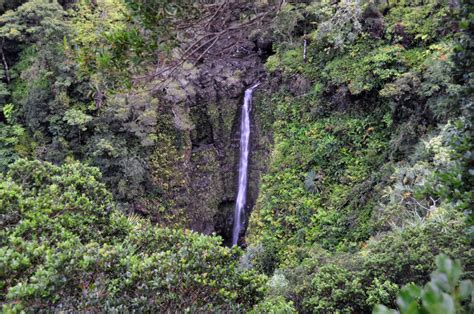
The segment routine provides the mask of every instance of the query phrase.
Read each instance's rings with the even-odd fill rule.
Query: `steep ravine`
[[[257,44],[249,40],[246,44],[251,53],[214,60],[208,60],[191,71],[183,68],[182,74],[175,75],[175,79],[167,84],[165,98],[172,103],[176,129],[181,133],[185,143],[183,150],[184,159],[178,169],[182,172],[182,177],[187,178],[185,188],[178,194],[169,196],[175,198],[177,207],[182,208],[188,221],[187,225],[190,229],[207,234],[216,233],[222,236],[227,244],[231,241],[235,201],[237,193],[238,170],[241,108],[245,89],[265,76],[263,65],[264,60],[257,52]],[[251,124],[252,132],[250,140],[249,173],[248,195],[245,212],[247,216],[258,196],[258,182],[265,163],[266,150],[261,134],[259,121],[251,111]],[[253,107],[259,106],[257,97]]]

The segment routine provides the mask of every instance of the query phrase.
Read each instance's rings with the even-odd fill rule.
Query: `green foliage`
[[[431,218],[426,224],[407,226],[400,230],[392,233],[388,233],[379,240],[374,239],[368,243],[367,247],[360,251],[358,258],[350,263],[344,261],[344,256],[335,256],[328,264],[334,263],[343,265],[352,281],[365,283],[358,291],[350,305],[351,306],[358,306],[365,311],[369,309],[376,303],[386,300],[387,304],[393,304],[398,287],[410,282],[424,282],[434,268],[433,260],[435,256],[441,252],[445,252],[451,256],[458,256],[466,263],[470,263],[473,252],[469,247],[469,243],[465,237],[457,236],[463,233],[464,224],[460,221],[455,223],[447,218],[443,219],[439,216]],[[344,300],[338,300],[336,295],[330,298],[330,302],[336,302],[337,308],[343,308]],[[349,289],[339,293],[351,293]]]
[[[376,277],[373,281],[370,287],[367,291],[367,297],[366,302],[368,306],[374,306],[379,303],[392,304],[394,303],[394,297],[399,290],[398,285],[388,280],[383,281],[383,280]]]
[[[354,278],[349,271],[333,265],[323,265],[318,271],[311,281],[311,289],[308,293],[308,297],[303,304],[303,310],[320,312],[321,311],[328,311],[357,312],[361,310],[361,304],[358,304],[358,301],[363,300],[363,295],[362,284],[359,278]]]
[[[3,105],[3,115],[5,118],[7,122],[11,123],[13,119],[14,105],[10,103],[11,104],[7,104]]]
[[[353,46],[353,50],[340,58],[336,58],[325,66],[324,73],[324,77],[328,80],[330,84],[339,85],[344,84],[348,86],[350,92],[354,95],[360,94],[365,91],[370,91],[375,88],[380,88],[386,81],[398,76],[404,67],[403,60],[400,56],[404,50],[403,46],[394,45],[378,47],[367,54],[367,48],[365,44],[362,46]]]
[[[462,218],[457,215],[454,219],[447,214],[438,213],[423,223],[407,225],[392,233],[388,233],[379,241],[369,242],[367,249],[370,257],[364,264],[364,268],[374,277],[380,277],[388,279],[400,285],[406,284],[410,282],[423,282],[428,276],[434,267],[433,262],[435,256],[442,252],[452,256],[457,256],[467,263],[472,257],[473,251],[468,249],[469,245],[464,232],[466,226]]]
[[[294,29],[298,26],[298,24],[305,20],[304,13],[301,12],[301,8],[292,4],[284,3],[277,15],[275,23],[272,23],[270,33],[271,31],[272,36],[276,38],[278,42],[293,41],[293,33]]]
[[[280,64],[280,62],[277,55],[273,55],[268,58],[266,64],[265,62],[265,67],[267,71],[272,72],[276,71],[278,68]]]
[[[460,281],[462,270],[459,260],[452,261],[448,256],[441,254],[436,257],[436,263],[437,267],[436,271],[431,274],[431,281],[424,286],[423,288],[414,284],[407,285],[398,293],[397,303],[401,313],[445,313],[449,314],[460,313],[470,313],[474,309],[473,288],[471,280],[466,280]],[[398,311],[392,310],[382,305],[378,305],[374,309],[373,313],[399,313]]]
[[[456,20],[459,8],[456,3],[444,1],[414,2],[407,1],[362,3],[347,2],[330,5],[324,2],[314,1],[307,4],[294,5],[286,14],[292,22],[282,26],[286,34],[275,44],[276,54],[267,59],[266,68],[288,86],[268,95],[257,110],[262,117],[272,121],[274,144],[267,174],[263,178],[259,197],[250,221],[248,241],[250,245],[243,260],[247,267],[273,274],[269,282],[280,283],[266,293],[292,301],[297,312],[368,312],[378,303],[394,305],[399,287],[414,282],[426,282],[435,266],[433,260],[437,254],[444,253],[467,264],[467,277],[471,277],[472,251],[468,237],[472,230],[472,175],[467,175],[472,164],[471,125],[466,119],[472,98],[468,94],[467,75],[461,73],[458,64],[467,64],[453,58],[456,37],[467,38],[457,33]],[[295,76],[311,85],[301,94],[295,91]],[[304,39],[309,40],[307,61],[303,61],[301,51]]]
[[[91,83],[98,94],[103,93],[105,88],[111,90],[127,88],[131,88],[131,74],[139,72],[141,64],[155,57],[156,45],[156,39],[153,33],[143,31],[138,23],[132,21],[126,6],[122,0],[107,0],[99,1],[93,6],[89,0],[80,0],[76,7],[71,23],[75,33],[70,42],[66,42],[70,55],[78,61],[80,73],[91,78]]]
[[[16,160],[21,157],[27,157],[29,152],[30,145],[28,137],[24,128],[17,124],[11,125],[6,125],[0,122],[0,138],[2,139],[0,143],[0,172],[4,172],[7,168],[7,166]]]
[[[5,99],[10,93],[6,85],[3,81],[5,78],[5,73],[3,69],[1,69],[0,72],[0,102],[5,102]]]
[[[118,208],[143,213],[160,225],[175,226],[193,225],[182,198],[189,197],[189,157],[201,152],[191,151],[191,143],[200,131],[211,140],[214,134],[200,109],[192,108],[192,124],[187,118],[187,112],[172,102],[188,100],[180,85],[196,79],[200,64],[182,66],[183,77],[165,87],[147,79],[179,42],[189,40],[186,25],[218,11],[223,1],[79,0],[73,1],[37,0],[0,2],[0,9],[17,8],[0,16],[0,37],[11,80],[7,82],[6,73],[0,72],[0,244],[0,301],[5,312],[25,311],[250,312],[286,313],[305,312],[369,312],[378,302],[394,307],[399,286],[427,282],[436,255],[443,252],[467,265],[465,277],[471,277],[473,251],[466,236],[472,232],[473,185],[472,150],[470,40],[472,17],[466,3],[459,7],[455,1],[304,1],[285,3],[261,19],[268,23],[260,36],[271,39],[275,53],[267,59],[269,90],[263,89],[254,107],[256,127],[274,143],[248,230],[248,250],[222,247],[220,238],[158,227],[135,215],[127,217],[117,211],[112,195],[120,202]],[[452,311],[443,305],[468,306],[461,298],[470,286],[457,284],[457,264],[446,261],[424,291],[411,285],[400,293],[401,308]],[[240,1],[231,19],[255,9],[254,5]],[[224,118],[226,132],[232,132],[233,117],[222,117],[216,109],[213,119]],[[178,100],[162,101],[162,88],[175,92]],[[214,157],[205,159],[205,168],[212,169],[220,160]],[[63,166],[21,159],[26,157],[52,161]],[[192,215],[206,215],[205,208]],[[77,162],[76,158],[101,170]]]
[[[160,130],[158,125],[158,117],[156,111],[158,107],[157,100],[144,93],[137,92],[131,95],[119,94],[108,100],[109,106],[103,111],[102,115],[89,123],[90,129],[94,130],[93,134],[87,137],[84,147],[86,151],[87,158],[93,164],[100,168],[108,185],[113,187],[114,196],[121,201],[129,201],[144,195],[146,191],[150,192],[156,185],[151,182],[153,174],[153,157],[146,154],[152,154],[154,146],[159,143],[157,133],[157,129],[166,134],[166,130]],[[164,149],[171,149],[170,145],[160,142]],[[150,160],[151,167],[146,163]]]
[[[87,129],[86,124],[90,122],[92,119],[92,117],[76,109],[70,109],[65,112],[63,120],[64,119],[67,123],[68,125],[73,126],[77,126],[80,130],[84,131]]]
[[[62,37],[67,26],[63,19],[65,15],[64,11],[57,1],[41,0],[31,0],[22,5],[14,11],[8,11],[0,17],[0,36],[4,39],[13,40],[25,43],[37,42],[39,44],[45,44]]]
[[[261,190],[264,197],[257,206],[257,213],[252,219],[263,221],[268,228],[260,226],[255,229],[263,239],[268,235],[274,237],[281,243],[288,241],[293,244],[316,240],[328,247],[335,247],[344,239],[351,241],[360,241],[367,237],[368,217],[362,212],[369,212],[374,204],[351,202],[352,194],[359,189],[367,189],[367,181],[371,180],[369,169],[378,167],[383,160],[383,152],[387,144],[387,134],[384,130],[385,126],[377,117],[358,118],[345,116],[337,116],[301,125],[298,121],[281,125],[275,135],[277,143],[273,156],[269,174],[264,177]],[[281,260],[288,260],[287,253],[280,252]],[[348,224],[353,228],[347,229]]]
[[[190,0],[181,0],[177,1],[161,0],[157,1],[151,0],[125,0],[126,4],[130,7],[135,14],[139,16],[147,27],[160,30],[164,34],[166,30],[172,31],[173,22],[179,19],[191,19],[199,13],[199,7],[200,3]],[[211,4],[217,1],[210,1]]]
[[[319,23],[317,29],[313,32],[312,37],[316,40],[317,46],[323,48],[325,53],[337,52],[342,51],[348,46],[354,43],[362,31],[361,17],[362,17],[363,8],[358,1],[343,1],[334,6],[331,6],[329,11],[327,7],[319,7],[324,12],[326,19]]]
[[[62,12],[53,11],[51,2],[32,1],[5,16],[4,30],[18,28],[17,24],[35,26],[34,31],[43,34],[49,33],[50,24],[67,25],[44,45],[39,42],[43,39],[33,37],[23,38],[28,45],[23,47],[16,64],[11,67],[11,100],[15,110],[9,113],[9,123],[22,123],[23,137],[30,136],[37,148],[34,156],[59,163],[68,157],[87,159],[90,163],[100,167],[105,179],[119,201],[128,201],[143,196],[145,191],[156,190],[148,173],[147,157],[157,143],[157,101],[140,91],[127,95],[123,90],[129,88],[131,75],[140,71],[139,66],[156,47],[152,44],[146,44],[149,33],[140,31],[139,24],[130,22],[126,6],[121,0],[110,0],[98,1],[96,5],[84,0],[74,4],[74,10],[69,12],[65,22],[61,5],[53,7]],[[5,163],[9,163],[19,156],[27,157],[21,144],[9,144],[11,139],[4,144],[10,147],[5,153]],[[105,62],[104,56],[108,56],[110,62]],[[33,9],[35,14],[26,14]]]
[[[457,33],[455,37],[456,46],[455,47],[455,54],[453,58],[457,66],[457,74],[460,78],[461,82],[469,82],[472,78],[472,63],[474,56],[471,48],[472,42],[472,36],[474,32],[474,19],[472,15],[473,8],[473,4],[467,0],[462,0],[461,3],[459,18],[459,26],[462,31]],[[463,105],[464,109],[472,110],[472,98],[468,96],[472,94],[472,84],[465,89],[465,94],[466,98]]]
[[[303,62],[303,52],[299,49],[292,49],[294,50],[289,50],[282,54],[281,60],[278,55],[274,55],[269,57],[265,66],[268,71],[273,72],[278,69],[283,70],[288,73],[294,73],[301,72],[306,69],[302,66]]]
[[[421,4],[414,1],[405,1],[400,4],[392,7],[387,17],[387,21],[388,25],[387,30],[390,39],[395,42],[410,43],[413,41],[417,43],[425,44],[433,41],[444,32],[450,32],[449,27],[454,27],[454,25],[446,25],[449,21],[449,17],[450,11],[454,9],[453,5],[446,0],[441,1],[429,1],[425,4]]]
[[[458,211],[463,212],[472,220],[472,210],[474,203],[474,197],[473,192],[474,182],[472,166],[472,162],[473,158],[472,153],[473,149],[472,136],[472,123],[462,118],[453,123],[449,123],[443,128],[439,137],[434,139],[429,147],[434,156],[435,163],[439,165],[444,163],[445,167],[437,167],[434,174],[430,179],[429,183],[422,192],[426,194],[431,194],[438,198],[444,199],[452,204]],[[449,151],[443,150],[443,144],[450,147]]]
[[[5,11],[14,9],[22,4],[29,0],[0,0],[0,14],[3,14]]]
[[[224,311],[248,309],[261,299],[266,278],[251,270],[241,271],[238,267],[239,248],[230,249],[222,246],[220,238],[203,236],[196,233],[157,228],[141,218],[128,218],[117,212],[110,193],[106,190],[98,170],[76,162],[59,167],[36,161],[20,160],[13,164],[0,184],[0,206],[1,210],[0,253],[0,297],[4,311],[31,310],[52,310],[75,311],[91,310],[120,311],[129,310],[144,311],[171,310],[194,311]]]
[[[466,226],[461,217],[453,219],[440,213],[429,218],[424,223],[412,224],[372,239],[358,252],[346,253],[331,253],[315,245],[307,245],[298,249],[287,245],[284,249],[287,255],[294,254],[298,257],[298,262],[289,267],[283,262],[268,282],[267,294],[273,298],[280,296],[293,303],[298,312],[317,312],[325,310],[347,312],[369,312],[377,303],[394,304],[399,287],[411,282],[424,282],[429,279],[429,274],[435,267],[433,261],[435,256],[441,252],[459,257],[470,269],[473,251],[467,238],[462,235]],[[259,270],[259,260],[267,250],[268,242],[263,242],[264,246],[249,248],[245,256],[245,264]],[[467,277],[473,276],[470,272]]]
[[[286,301],[284,297],[278,296],[280,297],[272,297],[268,298],[254,306],[254,307],[250,313],[256,313],[254,314],[260,313],[283,314],[288,314],[297,313],[297,312],[293,305],[292,301]]]

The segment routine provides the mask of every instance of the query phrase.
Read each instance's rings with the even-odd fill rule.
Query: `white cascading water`
[[[241,113],[241,122],[240,131],[241,135],[240,140],[240,151],[239,172],[238,191],[234,216],[234,222],[232,238],[232,244],[233,246],[238,244],[239,236],[243,226],[242,217],[245,208],[247,195],[248,169],[249,144],[250,134],[250,113],[252,102],[252,95],[254,90],[259,84],[259,82],[245,91],[244,101]]]

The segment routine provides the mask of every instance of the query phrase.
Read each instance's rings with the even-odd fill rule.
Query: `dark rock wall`
[[[231,235],[233,222],[234,202],[236,197],[240,138],[239,130],[241,109],[245,89],[250,85],[262,79],[264,71],[261,59],[256,52],[243,55],[232,55],[218,60],[206,60],[201,64],[194,67],[189,64],[184,64],[181,73],[175,74],[172,80],[167,83],[165,99],[172,104],[176,130],[180,131],[185,139],[183,150],[184,159],[178,169],[187,179],[185,189],[180,191],[181,195],[170,195],[177,200],[176,206],[182,208],[187,220],[186,227],[207,234],[215,232],[221,235],[227,240]],[[259,176],[265,164],[260,161],[263,156],[258,121],[252,120],[251,147],[248,204],[247,214],[257,198]],[[253,43],[249,41],[247,52],[256,50]],[[253,106],[259,106],[256,101]]]

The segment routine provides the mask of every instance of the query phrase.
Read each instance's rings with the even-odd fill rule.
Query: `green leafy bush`
[[[364,267],[369,274],[373,277],[382,277],[390,280],[400,285],[406,284],[410,282],[423,282],[428,278],[429,274],[434,268],[433,261],[435,256],[442,252],[462,259],[467,264],[472,258],[473,250],[469,248],[469,242],[465,236],[464,231],[466,226],[462,216],[456,215],[457,219],[454,219],[448,215],[447,217],[439,216],[434,216],[426,222],[403,227],[399,230],[394,232],[388,233],[378,241],[369,242],[366,253],[368,257],[364,263]]]
[[[448,256],[441,254],[436,257],[436,263],[437,267],[436,271],[431,274],[431,281],[423,287],[414,284],[410,284],[404,287],[398,294],[397,302],[400,312],[389,309],[382,305],[377,305],[374,309],[373,313],[381,314],[398,313],[444,313],[448,314],[463,313],[469,313],[474,310],[473,287],[471,280],[466,280],[460,281],[462,270],[459,260],[452,261]]]
[[[65,13],[62,7],[56,1],[40,0],[31,0],[22,5],[14,11],[8,11],[0,17],[0,37],[4,39],[13,40],[23,43],[31,43],[35,42],[39,44],[46,44],[50,41],[55,41],[61,38],[67,28],[67,25],[64,20]]]
[[[238,263],[241,249],[223,247],[220,238],[203,236],[193,232],[156,228],[147,221],[137,217],[127,217],[116,211],[111,195],[100,181],[101,177],[99,170],[76,162],[59,167],[51,164],[34,161],[19,160],[12,165],[0,184],[0,300],[5,311],[35,310],[86,311],[156,311],[171,310],[194,311],[225,311],[249,309],[262,298],[265,287],[265,277],[252,270],[239,270]]]
[[[402,1],[399,5],[395,5],[390,8],[390,12],[387,17],[388,27],[387,31],[392,40],[396,42],[410,43],[413,42],[425,44],[433,41],[443,32],[449,32],[449,26],[455,27],[446,23],[450,21],[449,16],[450,10],[455,8],[446,0],[442,1],[431,1],[424,4],[420,4],[416,2]]]
[[[360,311],[362,306],[359,302],[364,300],[364,293],[362,287],[362,282],[349,271],[334,265],[323,265],[311,279],[311,290],[307,292],[307,296],[303,304],[303,311],[311,311],[315,312],[328,311],[356,312]]]
[[[297,263],[285,267],[285,263],[280,263],[269,282],[268,294],[283,297],[292,302],[299,312],[317,312],[326,310],[348,312],[368,312],[377,304],[382,302],[388,305],[394,305],[399,287],[412,282],[424,282],[429,279],[429,273],[435,269],[433,261],[434,257],[441,252],[458,257],[466,264],[469,270],[472,265],[472,258],[474,251],[470,248],[468,239],[461,236],[466,225],[460,220],[455,225],[452,220],[443,221],[438,218],[433,218],[424,224],[407,226],[399,231],[387,233],[371,240],[368,244],[357,252],[347,253],[332,253],[323,249],[317,245],[301,247],[297,252],[289,252],[293,247],[289,246],[285,248],[287,252],[295,254],[300,258]],[[258,255],[253,255],[254,259],[258,260]],[[472,276],[471,272],[466,274],[467,277]]]
[[[383,46],[371,50],[364,45],[352,47],[353,51],[331,61],[325,66],[323,77],[327,79],[329,84],[338,85],[346,84],[351,92],[354,96],[365,91],[370,91],[375,88],[379,88],[388,80],[392,79],[400,74],[403,68],[403,59],[399,57],[405,49],[401,46],[397,45]]]
[[[294,307],[291,301],[287,301],[282,297],[271,297],[265,299],[253,307],[252,311],[249,312],[257,314],[260,313],[283,314],[287,314],[298,313]]]

